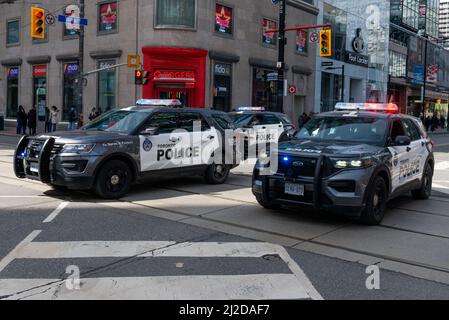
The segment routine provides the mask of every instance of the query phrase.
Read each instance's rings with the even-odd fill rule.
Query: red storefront
[[[150,99],[180,99],[186,107],[205,107],[206,79],[206,63],[207,51],[200,49],[165,47],[144,47],[142,50],[144,58],[144,69],[151,72],[151,80],[143,88],[143,98]]]

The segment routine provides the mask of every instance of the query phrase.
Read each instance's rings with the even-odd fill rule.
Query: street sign
[[[289,85],[288,90],[289,93],[293,95],[297,93],[297,87],[294,85]]]
[[[312,32],[310,35],[310,41],[311,43],[315,43],[318,42],[319,38],[319,33],[315,32]]]
[[[88,20],[86,19],[74,18],[70,16],[58,15],[58,22],[66,23],[74,26],[78,26],[80,25],[87,26],[88,24]]]
[[[278,4],[280,0],[271,0],[271,1],[273,5],[277,5]]]
[[[54,25],[54,24],[56,20],[55,16],[52,14],[48,14],[45,16],[45,20],[48,26],[49,25]]]
[[[331,61],[325,61],[321,63],[321,66],[324,67],[328,67],[333,66],[333,62]]]
[[[128,55],[128,67],[131,68],[139,68],[140,66],[140,56],[138,55]]]

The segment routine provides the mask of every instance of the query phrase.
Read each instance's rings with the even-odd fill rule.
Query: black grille
[[[45,142],[46,141],[36,140],[31,140],[28,145],[27,152],[28,159],[29,158],[34,159],[38,159],[41,151]],[[55,144],[52,150],[52,156],[55,156],[61,152],[64,146],[63,144]]]
[[[288,155],[280,155],[278,165],[278,174],[281,174],[288,178],[307,177],[314,177],[317,164],[319,158],[314,158],[300,157]]]

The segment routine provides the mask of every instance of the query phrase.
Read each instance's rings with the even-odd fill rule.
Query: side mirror
[[[140,132],[140,135],[149,136],[155,136],[159,135],[159,127],[152,127],[145,129],[146,130]]]
[[[394,145],[397,146],[409,146],[411,143],[411,139],[407,136],[397,136],[394,142]]]

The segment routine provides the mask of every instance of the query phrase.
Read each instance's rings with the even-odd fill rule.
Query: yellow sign
[[[139,68],[140,66],[140,56],[138,55],[128,55],[128,67],[131,68]]]

